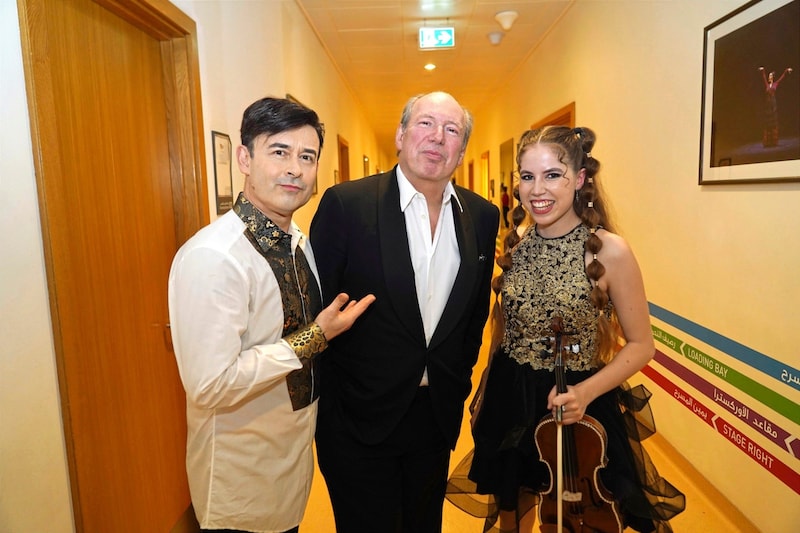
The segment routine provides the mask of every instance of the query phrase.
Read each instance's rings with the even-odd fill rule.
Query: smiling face
[[[312,126],[304,126],[270,135],[262,134],[253,140],[253,154],[242,144],[237,149],[237,160],[240,171],[245,175],[244,195],[251,203],[282,229],[288,232],[293,214],[296,210],[306,204],[312,193],[317,174],[320,145],[317,133]]]
[[[396,146],[399,152],[399,163],[408,180],[418,188],[428,182],[444,183],[448,181],[463,158],[465,130],[465,112],[455,99],[445,93],[431,93],[420,98],[414,103],[407,126],[399,126],[396,135]]]
[[[545,237],[557,237],[566,234],[579,224],[581,220],[573,206],[575,191],[583,186],[585,175],[585,169],[576,170],[559,160],[559,155],[553,146],[545,144],[531,144],[521,156],[519,172],[520,176],[519,191],[521,204],[530,213],[536,224],[538,233]]]

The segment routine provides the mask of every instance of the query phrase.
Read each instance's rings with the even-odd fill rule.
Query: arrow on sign
[[[436,37],[436,41],[441,45],[447,45],[453,40],[451,32],[445,30],[437,31]]]

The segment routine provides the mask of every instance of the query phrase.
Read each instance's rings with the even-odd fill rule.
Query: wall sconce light
[[[501,31],[494,31],[487,34],[487,38],[488,38],[492,45],[498,45],[502,40],[505,34]]]
[[[506,11],[496,12],[495,18],[497,21],[505,31],[509,31],[515,21],[518,17],[518,12],[511,10]]]

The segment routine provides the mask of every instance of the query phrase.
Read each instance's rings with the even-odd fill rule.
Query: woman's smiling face
[[[524,208],[530,213],[536,224],[538,233],[545,237],[557,237],[567,233],[580,223],[580,219],[574,209],[573,203],[577,189],[582,187],[585,175],[585,169],[574,169],[559,159],[559,155],[554,146],[536,143],[526,148],[520,159],[519,173],[520,177],[519,190],[520,200]]]

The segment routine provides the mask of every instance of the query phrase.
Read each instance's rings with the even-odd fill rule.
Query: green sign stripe
[[[734,370],[730,370],[728,382],[753,398],[794,422],[800,425],[800,405],[779,394],[773,390]]]
[[[786,363],[765,355],[676,314],[652,303],[648,302],[651,315],[683,332],[684,332],[727,355],[746,364],[750,367],[766,374],[785,385],[800,390],[800,379],[789,379],[800,375],[800,371]]]
[[[687,343],[659,328],[651,325],[656,340],[680,354],[693,363],[726,382],[790,420],[800,425],[800,405],[779,394],[775,391],[761,384],[730,367],[721,363],[716,359]]]

